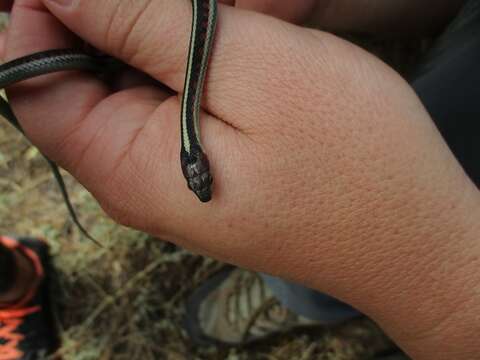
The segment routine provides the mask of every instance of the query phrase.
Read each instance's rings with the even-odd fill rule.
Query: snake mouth
[[[210,187],[201,191],[194,191],[194,192],[200,201],[203,203],[209,202],[212,198],[212,192]]]

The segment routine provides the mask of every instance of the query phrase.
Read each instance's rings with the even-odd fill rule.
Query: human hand
[[[76,73],[54,74],[17,85],[9,91],[11,103],[30,139],[48,156],[66,168],[91,191],[103,207],[118,222],[149,232],[198,252],[246,267],[295,280],[343,299],[378,320],[396,340],[420,356],[439,346],[428,335],[412,346],[414,335],[426,333],[444,319],[445,313],[430,302],[430,293],[418,293],[417,287],[433,278],[446,279],[443,263],[453,252],[464,265],[454,273],[456,277],[470,279],[476,268],[466,258],[479,247],[469,238],[475,230],[479,193],[463,173],[412,90],[396,73],[366,52],[331,35],[293,26],[272,18],[221,6],[217,39],[209,71],[201,125],[205,148],[210,158],[215,181],[213,201],[202,205],[187,189],[179,166],[179,94],[183,89],[186,53],[190,29],[190,5],[188,1],[77,1],[70,8],[43,1],[66,26],[99,49],[125,61],[168,86],[176,94],[148,85],[136,86],[114,93],[92,75]],[[7,45],[7,59],[36,51],[73,46],[76,38],[48,12],[40,0],[16,0]],[[429,307],[414,323],[404,320],[414,305],[426,303]],[[455,301],[462,301],[470,294],[464,287],[455,293]]]

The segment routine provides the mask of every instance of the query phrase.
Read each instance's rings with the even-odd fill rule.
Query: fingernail
[[[72,5],[72,3],[76,0],[45,0],[45,1],[55,5],[58,6],[67,7]]]

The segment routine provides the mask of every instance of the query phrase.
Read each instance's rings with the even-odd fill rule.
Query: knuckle
[[[152,33],[147,29],[153,23],[153,19],[149,19],[150,14],[155,13],[151,9],[155,2],[152,0],[122,0],[114,3],[114,8],[111,12],[106,26],[104,43],[114,54],[128,62],[133,58],[138,51],[140,46],[144,40],[146,34]]]
[[[184,71],[184,60],[188,42],[190,21],[188,16],[171,16],[172,13],[179,14],[186,13],[187,4],[182,3],[153,0],[118,0],[113,2],[109,11],[108,20],[106,20],[103,42],[108,52],[134,67],[141,69],[155,77],[165,77],[167,82],[171,79],[172,74]]]

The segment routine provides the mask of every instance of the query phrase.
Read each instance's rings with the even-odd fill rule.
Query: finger
[[[190,37],[191,11],[189,1],[152,1],[146,0],[132,1],[123,1],[111,0],[99,2],[84,1],[80,0],[68,1],[45,0],[44,2],[52,12],[56,16],[68,27],[74,32],[96,47],[144,71],[165,83],[173,89],[179,91],[183,84],[187,46]]]
[[[277,89],[280,95],[285,91],[285,85],[291,81],[283,76],[292,75],[292,55],[300,53],[298,35],[304,30],[265,16],[237,10],[228,6],[220,5],[219,12],[219,21],[215,45],[207,79],[204,107],[219,119],[227,119],[228,123],[241,130],[252,128],[265,118],[264,113],[251,114],[252,107],[267,112],[278,105],[271,102],[271,98],[282,98],[278,96],[272,96],[271,89]],[[150,75],[179,93],[183,91],[185,69],[189,39],[191,32],[191,4],[189,0],[175,0],[151,1],[147,0],[129,1],[110,0],[99,2],[84,0],[76,0],[68,6],[61,6],[54,0],[44,0],[45,4],[64,24],[96,47],[119,58]],[[252,106],[252,104],[268,104],[268,109],[264,106]],[[269,62],[265,59],[275,59],[275,64]],[[251,120],[256,123],[246,123]]]
[[[8,94],[21,123],[26,132],[43,151],[52,156],[56,153],[54,139],[60,139],[72,130],[85,112],[108,94],[108,90],[99,82],[92,77],[84,74],[76,73],[75,75],[62,73],[31,80],[10,88]],[[74,46],[77,42],[73,35],[49,13],[39,0],[17,0],[13,8],[10,26],[6,46],[6,59],[12,59],[38,51],[54,48],[65,48]],[[61,104],[68,100],[72,109],[80,110],[71,116],[67,116],[41,105],[46,103],[51,104]],[[46,125],[44,121],[48,121],[49,133],[42,131]],[[31,108],[35,108],[35,117],[31,113]]]
[[[89,142],[104,124],[96,119],[90,120],[89,114],[110,94],[110,90],[101,82],[89,74],[72,72],[50,75],[24,82],[10,88],[8,92],[12,104],[22,126],[31,140],[48,156],[74,172],[74,164],[78,162],[78,158]],[[50,14],[39,0],[17,0],[13,9],[10,30],[8,36],[6,57],[10,59],[25,55],[33,52],[54,48],[67,48],[77,45],[77,39],[56,19]],[[152,89],[129,96],[143,101],[157,97],[162,98],[162,93]],[[141,126],[145,120],[139,117],[133,126]],[[73,144],[68,143],[73,140]]]

